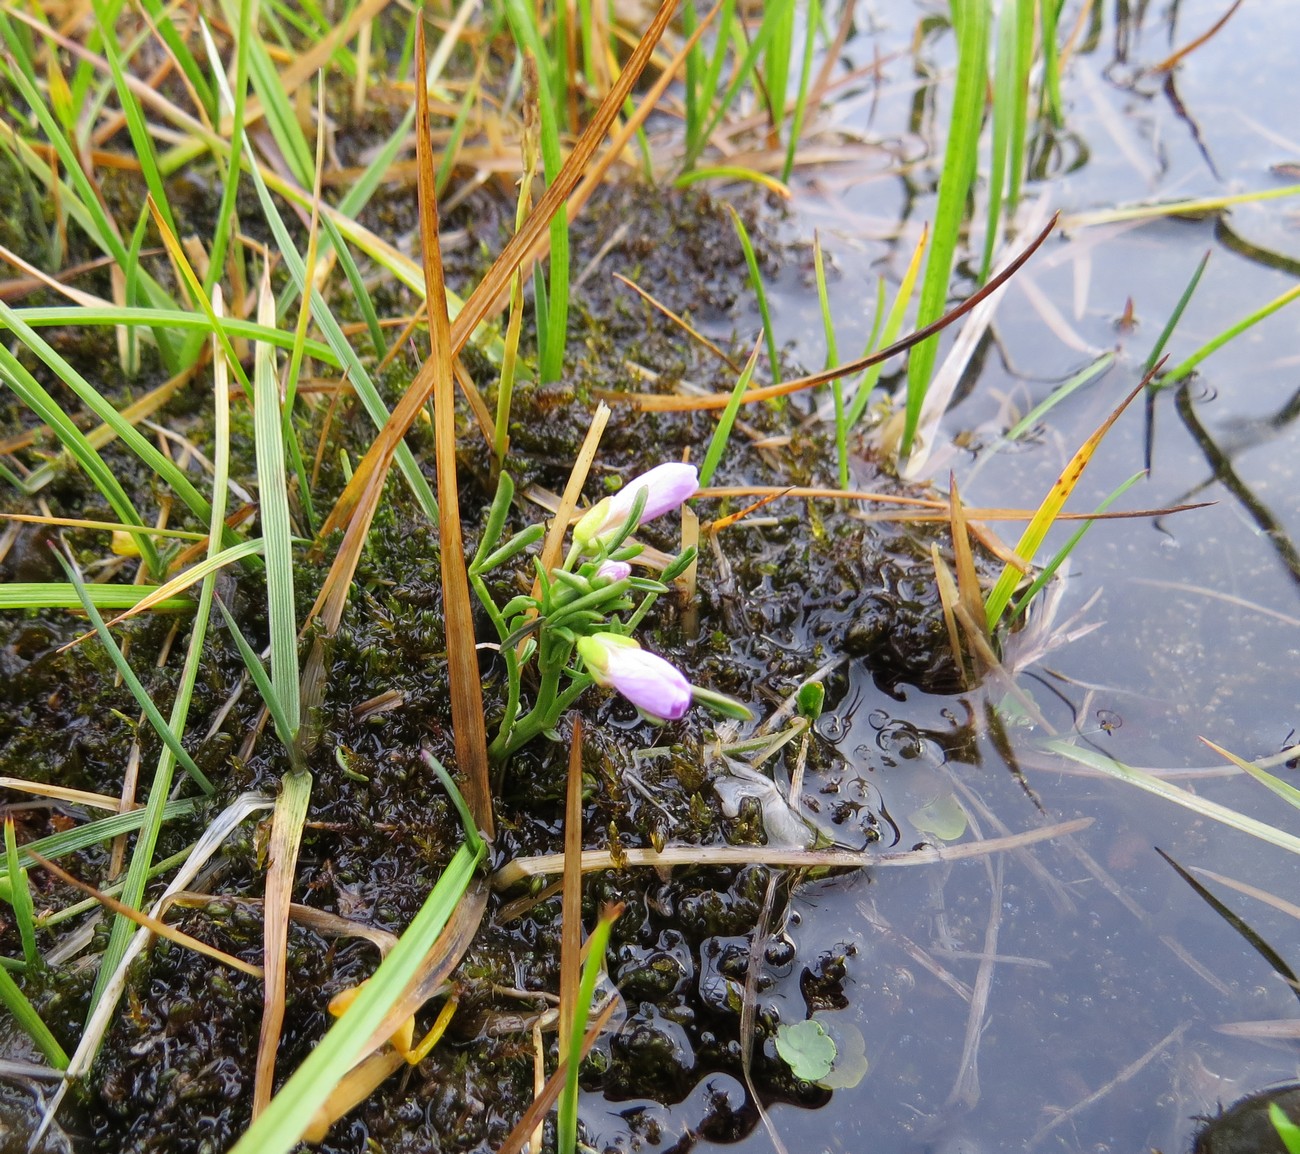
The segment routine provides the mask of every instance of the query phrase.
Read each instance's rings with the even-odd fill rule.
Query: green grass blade
[[[154,863],[154,854],[163,824],[177,760],[189,770],[175,748],[184,732],[204,649],[215,589],[215,562],[219,559],[229,468],[229,372],[214,334],[212,347],[214,390],[214,498],[209,519],[208,571],[202,579],[199,601],[170,717],[165,727],[171,738],[160,753],[149,790],[143,819],[123,885],[121,901],[134,909],[142,908],[146,884]],[[115,917],[89,1003],[87,1023],[92,1022],[129,947],[136,928],[134,922],[120,914]],[[222,311],[221,292],[216,288],[210,306],[216,314]],[[103,636],[102,622],[96,626]]]
[[[710,483],[723,454],[739,410],[742,396],[749,387],[757,361],[760,339],[739,376],[712,436],[699,475],[701,488]]]
[[[1039,0],[1042,35],[1045,103],[1053,124],[1060,126],[1063,122],[1060,82],[1060,67],[1057,31],[1059,15],[1065,0]]]
[[[730,214],[745,257],[751,285],[754,290],[767,344],[770,363],[770,372],[773,383],[780,383],[781,377],[779,355],[773,330],[770,311],[762,277],[755,252],[744,224],[735,208],[728,203],[727,208]]]
[[[234,87],[231,100],[232,112],[232,128],[228,154],[224,160],[223,186],[209,253],[209,265],[203,281],[201,299],[210,302],[214,288],[220,281],[225,269],[227,251],[233,240],[236,259],[243,268],[242,244],[237,238],[236,209],[245,136],[244,132],[249,70],[249,47],[254,36],[252,27],[253,5],[245,2],[240,8],[235,45]],[[216,94],[211,92],[213,102],[209,115],[214,124],[219,120],[220,106]],[[223,162],[218,150],[213,149],[219,167]]]
[[[1207,250],[1198,264],[1175,307],[1158,337],[1143,367],[1143,375],[1149,374],[1160,359],[1168,342],[1176,328],[1196,289],[1210,259],[1211,250]]]
[[[103,48],[134,150],[148,189],[170,229],[176,233],[176,227],[157,160],[152,137],[139,104],[127,84],[123,63],[116,44],[117,36],[107,4],[102,0],[94,0],[93,8],[103,41]]]
[[[793,54],[795,19],[795,5],[787,0],[779,0],[764,7],[775,10],[773,28],[763,59],[766,95],[771,123],[778,134],[785,125],[791,58]]]
[[[44,388],[5,346],[0,343],[0,377],[52,431],[130,532],[150,573],[161,573],[162,563],[154,543],[147,534],[135,531],[145,523],[113,472],[83,434]],[[0,317],[9,309],[0,301]]]
[[[0,999],[16,1022],[32,1039],[51,1066],[61,1070],[66,1069],[70,1059],[6,969],[0,966]]]
[[[427,951],[438,937],[470,883],[482,855],[465,846],[459,848],[415,918],[348,1009],[316,1046],[233,1148],[230,1154],[286,1154],[295,1146],[317,1109],[327,1100],[333,1088],[362,1053],[375,1029],[382,1023],[388,1011],[420,969]]]
[[[121,813],[113,814],[31,842],[19,847],[20,865],[24,868],[31,868],[36,861],[24,852],[28,849],[52,861],[89,847],[110,841],[119,836],[138,830],[144,822],[146,813],[143,808]],[[163,808],[162,817],[168,821],[195,813],[199,801],[195,797],[168,802]]]
[[[1017,12],[1017,49],[1016,72],[1019,79],[1015,99],[1008,168],[1009,172],[1008,215],[1013,215],[1019,204],[1026,170],[1026,155],[1029,141],[1028,116],[1030,76],[1033,65],[1036,0],[1015,0]]]
[[[80,608],[83,603],[74,585],[69,582],[0,584],[0,611]],[[113,611],[130,609],[156,590],[158,586],[142,585],[138,586],[95,584],[86,587],[87,595],[96,608]],[[193,609],[193,601],[184,597],[172,597],[154,607],[155,611],[176,612]]]
[[[312,152],[278,73],[260,36],[251,28],[252,33],[238,45],[239,53],[247,53],[247,61],[253,88],[262,103],[266,123],[294,179],[304,188],[311,188]],[[238,0],[237,11],[234,0],[223,0],[222,7],[230,24],[241,29],[250,28],[250,13],[255,11],[253,0]]]
[[[210,517],[211,505],[197,490],[186,474],[128,421],[55,350],[25,322],[17,312],[0,300],[0,321],[20,338],[87,406],[105,424],[110,427],[135,455],[176,493],[195,516],[205,520]],[[16,359],[0,353],[0,365],[17,364]],[[222,525],[222,539],[232,541],[238,538]],[[35,380],[23,368],[29,392]],[[86,462],[68,445],[84,468]],[[156,554],[142,552],[151,561],[156,560]],[[79,442],[92,452],[83,435]],[[151,572],[157,572],[155,565],[150,564]]]
[[[274,351],[270,346],[259,344],[255,351],[254,424],[262,533],[265,546],[268,617],[271,646],[271,682],[292,743],[296,738],[300,722],[299,673],[295,608],[291,527],[288,500],[285,452]],[[259,321],[268,328],[274,325],[274,302],[267,272],[264,277],[259,304]]]
[[[907,269],[876,345],[874,330],[871,347],[888,347],[897,341],[907,310],[910,305],[919,275],[921,260],[927,245],[927,234],[923,233]],[[849,429],[855,426],[864,411],[884,367],[883,361],[866,369],[850,405],[846,420]],[[876,315],[878,327],[882,308],[878,306]],[[883,304],[883,280],[881,284]]]
[[[218,113],[215,95],[212,88],[185,40],[176,29],[169,10],[164,8],[160,0],[141,0],[143,8],[164,43],[181,69],[193,90],[197,95],[209,120],[215,122]]]
[[[327,215],[320,215],[319,220],[337,255],[358,307],[367,326],[373,347],[378,358],[382,361],[388,353],[388,347],[371,296],[354,258],[337,227]]]
[[[297,250],[270,193],[267,183],[258,166],[250,165],[264,215],[275,237],[279,252],[301,294],[311,293],[312,314],[338,358],[359,398],[377,428],[382,428],[388,419],[389,413],[373,381],[318,290],[306,282],[305,262]],[[437,502],[408,445],[403,443],[395,450],[394,459],[425,514],[433,521],[437,520]],[[230,106],[232,98],[221,71],[220,59],[205,25],[204,32],[209,54],[224,101]]]
[[[1050,741],[1045,745],[1048,750],[1142,789],[1149,793],[1173,802],[1189,810],[1295,854],[1300,854],[1300,837],[1195,794],[1144,770],[1132,767],[1087,748],[1073,746],[1063,741]]]
[[[781,177],[782,183],[788,183],[795,163],[798,144],[806,118],[809,89],[815,58],[815,37],[821,22],[821,0],[810,0],[805,17],[806,33],[799,85]]]
[[[1279,1104],[1275,1101],[1270,1101],[1268,1107],[1269,1119],[1286,1149],[1289,1154],[1300,1154],[1300,1127],[1288,1117]]]
[[[583,1040],[594,997],[596,982],[605,965],[605,957],[617,912],[603,914],[588,939],[586,960],[583,967],[574,1013],[574,1020],[570,1028],[565,1082],[557,1106],[557,1154],[575,1154],[577,1149],[578,1093]]]
[[[918,329],[933,323],[944,311],[956,248],[975,171],[984,110],[990,18],[988,0],[952,0],[955,26],[958,30],[958,62],[952,112],[939,189],[933,238],[916,320]],[[909,455],[939,346],[937,335],[913,348],[909,358],[905,422],[899,459]]]
[[[1079,525],[1066,542],[1037,576],[1026,591],[1016,602],[1009,614],[1009,620],[1013,621],[1023,614],[1035,597],[1054,575],[1094,523],[1090,517]],[[1147,476],[1147,470],[1141,470],[1128,478],[1112,491],[1098,506],[1096,512],[1103,513],[1121,496],[1138,481]]]
[[[133,307],[140,303],[141,296],[139,282],[140,255],[147,231],[149,216],[147,208],[142,208],[132,235],[128,256],[129,261],[124,280],[124,299],[127,307]],[[139,373],[139,340],[136,326],[127,326],[126,331],[127,350],[126,371],[128,376],[133,378]]]
[[[82,605],[115,667],[160,739],[205,794],[212,794],[213,786],[206,776],[198,767],[168,724],[129,665],[90,597],[85,594],[86,586],[76,566],[67,560],[60,551],[55,551],[54,555],[64,569],[82,599]]]
[[[1300,790],[1258,766],[1254,765],[1207,739],[1201,738],[1202,742],[1217,753],[1268,788],[1294,808],[1300,809]]]
[[[40,963],[35,941],[34,910],[27,873],[20,863],[13,822],[12,818],[6,818],[4,824],[4,840],[7,871],[6,877],[9,901],[13,910],[15,922],[19,931],[26,968],[31,971]]]
[[[1116,360],[1115,352],[1108,351],[1101,354],[1098,358],[1070,377],[1010,428],[1005,435],[1008,441],[1017,440],[1041,421],[1044,416],[1073,393],[1106,372]]]
[[[1229,342],[1300,296],[1300,285],[1297,285],[1228,327],[1198,349],[1190,356],[1162,377],[1159,382],[1159,387],[1164,388],[1174,384],[1186,377],[1208,357]]]
[[[823,252],[819,236],[814,233],[814,265],[817,291],[823,326],[826,349],[825,367],[829,368],[839,363],[837,343],[826,281]],[[847,442],[847,424],[845,420],[843,385],[842,379],[837,377],[832,383],[836,448],[840,487],[848,489],[849,477]],[[877,310],[877,323],[880,318]]]
[[[45,306],[13,310],[23,323],[33,328],[92,325],[96,326],[161,327],[194,331],[209,337],[213,331],[213,322],[206,313],[172,309],[163,310],[150,307],[82,306]],[[228,336],[254,341],[261,341],[289,351],[293,346],[294,334],[278,329],[269,329],[257,322],[239,318],[223,317],[221,324]],[[304,348],[304,353],[336,369],[341,367],[339,359],[329,346],[319,340],[307,339]],[[0,328],[8,327],[0,313]]]
[[[982,285],[989,275],[998,238],[1003,207],[1003,196],[1008,180],[1012,133],[1016,130],[1017,96],[1028,79],[1019,75],[1019,0],[1001,0],[996,21],[996,43],[994,62],[991,159],[987,184],[988,198],[983,255],[978,279]]]
[[[550,61],[535,20],[532,6],[524,0],[504,0],[505,11],[513,35],[521,48],[533,54],[538,63],[537,75],[541,149],[544,173],[548,184],[556,181],[564,160],[561,148],[557,96],[550,74],[558,62]],[[539,317],[539,331],[545,331],[545,341],[540,341],[539,382],[546,383],[560,380],[566,351],[569,300],[569,273],[570,257],[567,218],[560,210],[550,224],[549,279],[544,327]],[[564,60],[562,55],[557,64],[563,66]]]
[[[284,712],[280,698],[265,667],[223,602],[218,599],[217,603],[246,668],[251,676],[260,695],[267,708],[282,744],[290,751],[294,748],[294,730],[289,718]]]
[[[745,84],[751,81],[758,61],[763,56],[793,0],[780,0],[763,8],[763,19],[739,65],[735,68],[731,81],[722,97],[713,108],[708,120],[693,143],[688,145],[683,165],[683,171],[693,168],[701,153]],[[720,78],[726,45],[731,33],[737,30],[736,20],[732,19],[735,4],[729,4],[718,26],[718,41],[704,89],[706,93],[715,92]]]
[[[477,102],[480,78],[476,76],[467,89],[454,121],[435,176],[435,193],[441,199],[452,177],[458,153],[469,123],[469,118]]]

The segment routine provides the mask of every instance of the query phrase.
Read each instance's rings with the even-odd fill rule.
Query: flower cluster
[[[490,752],[499,761],[539,734],[552,732],[562,713],[591,684],[616,689],[650,720],[664,722],[682,718],[694,700],[730,716],[749,717],[749,711],[737,701],[694,686],[668,661],[643,649],[632,635],[655,601],[694,560],[694,549],[682,551],[656,579],[633,576],[631,563],[643,548],[628,539],[638,526],[678,507],[698,490],[698,475],[693,465],[670,463],[655,467],[589,509],[574,525],[571,547],[562,565],[548,571],[538,563],[535,593],[519,596],[499,608],[487,588],[483,576],[543,537],[545,528],[536,524],[499,545],[514,486],[503,473],[480,548],[469,568],[471,584],[497,629],[508,678],[506,710]],[[530,664],[536,665],[537,685],[533,707],[525,712],[522,703],[523,673]]]

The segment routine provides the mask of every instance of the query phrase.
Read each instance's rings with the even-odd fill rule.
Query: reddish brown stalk
[[[963,302],[934,322],[914,332],[885,348],[860,359],[842,364],[812,375],[773,385],[750,389],[741,396],[742,403],[750,403],[798,392],[853,374],[890,359],[935,335],[965,315],[1003,285],[1022,267],[1053,231],[1059,218],[1059,211],[1044,228],[1008,266]],[[732,396],[726,392],[691,397],[640,394],[608,390],[592,390],[596,395],[611,403],[629,404],[643,411],[693,411],[725,408]]]
[[[442,586],[450,685],[454,744],[466,801],[476,824],[489,840],[495,835],[481,681],[460,517],[456,468],[454,358],[439,237],[439,219],[436,196],[436,172],[430,139],[427,86],[422,82],[428,66],[423,20],[417,23],[417,52],[421,81],[417,86],[416,134],[422,247],[431,348],[421,372],[432,369]]]

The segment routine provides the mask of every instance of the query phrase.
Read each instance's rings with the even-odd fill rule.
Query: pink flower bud
[[[601,564],[593,576],[604,579],[612,583],[628,577],[631,573],[631,565],[625,562],[608,560]]]
[[[666,463],[655,467],[626,484],[619,492],[601,501],[583,516],[573,530],[575,539],[583,549],[591,542],[620,530],[627,522],[639,492],[646,489],[646,500],[638,523],[642,524],[678,507],[698,491],[698,472],[694,465],[679,463]]]
[[[692,687],[681,672],[664,659],[642,649],[632,638],[610,633],[599,633],[577,640],[578,654],[595,681],[602,686],[615,688],[645,714],[663,720],[676,720],[686,713],[692,702]]]

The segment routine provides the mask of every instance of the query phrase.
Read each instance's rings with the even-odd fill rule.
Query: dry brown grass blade
[[[536,1128],[541,1125],[547,1114],[558,1099],[567,1075],[567,1061],[562,1061],[528,1109],[499,1148],[496,1154],[517,1154]],[[606,1026],[620,1002],[618,998],[611,998],[597,1015],[582,1039],[582,1053],[584,1058]]]
[[[569,477],[549,529],[540,557],[541,565],[548,571],[558,566],[562,557],[563,540],[576,511],[577,503],[611,413],[610,409],[601,402],[597,407],[572,466]],[[540,596],[540,583],[536,579],[531,592],[534,597]]]
[[[968,681],[955,613],[959,598],[956,581],[940,554],[938,544],[932,542],[930,551],[948,639],[954,662],[959,673],[963,687],[968,687]]]
[[[464,795],[476,825],[490,841],[495,834],[482,691],[459,508],[455,431],[455,393],[452,344],[440,243],[436,190],[436,170],[430,138],[427,84],[422,83],[428,67],[424,22],[417,24],[417,50],[421,81],[417,86],[416,132],[421,239],[430,334],[430,356],[421,372],[432,366],[441,571],[454,744]]]
[[[92,897],[110,911],[124,916],[157,936],[165,938],[183,947],[213,959],[260,980],[263,971],[260,967],[228,954],[163,922],[149,914],[126,905],[115,898],[78,879],[54,863],[28,847],[22,851],[37,864],[68,884]]]
[[[726,354],[719,346],[699,332],[683,318],[649,292],[621,273],[614,272],[613,279],[623,284],[639,295],[644,300],[684,331],[690,338],[710,352],[732,371],[738,375],[743,368]]]
[[[1224,14],[1206,31],[1168,56],[1149,70],[1154,73],[1169,73],[1188,55],[1206,43],[1220,31],[1242,4],[1244,0],[1235,0]]]
[[[565,863],[563,875],[560,974],[559,1053],[567,1053],[572,1028],[576,1018],[581,972],[582,936],[581,912],[582,788],[582,720],[575,714],[571,739],[566,800],[564,857]]]
[[[734,525],[750,515],[781,497],[788,495],[789,489],[765,495],[756,501],[736,512],[710,522],[704,528],[705,535],[709,536],[717,534]]]
[[[821,851],[769,846],[691,846],[669,847],[661,851],[637,848],[620,850],[617,855],[609,850],[585,850],[582,855],[583,872],[634,867],[670,868],[676,866],[709,867],[758,864],[794,868],[870,868],[914,866],[969,859],[1020,847],[1078,832],[1094,823],[1092,818],[1082,818],[1033,829],[1007,837],[942,846],[925,846],[918,849],[878,853],[832,850]],[[549,854],[513,860],[495,872],[492,878],[493,889],[505,889],[529,878],[559,874],[564,868],[564,854]]]
[[[890,359],[935,335],[968,313],[1009,280],[1033,255],[1055,228],[1060,215],[1058,212],[1016,258],[971,296],[937,320],[880,350],[857,360],[841,364],[812,375],[777,384],[751,389],[742,395],[741,403],[750,403],[798,392],[853,374]],[[697,411],[725,408],[731,398],[730,393],[718,393],[701,396],[651,395],[608,390],[593,390],[594,394],[611,403],[628,404],[642,411]]]
[[[750,496],[764,496],[774,498],[847,500],[904,506],[900,511],[861,515],[862,520],[914,520],[920,522],[946,522],[950,520],[948,500],[857,490],[842,490],[833,488],[790,486],[715,486],[700,489],[696,497],[719,499]],[[1197,502],[1153,509],[1122,511],[1060,513],[1056,520],[1111,520],[1159,517],[1206,507],[1216,502]],[[1035,510],[1006,507],[966,507],[966,521],[1028,521],[1035,515]],[[1003,547],[1003,552],[1008,559],[1013,555]]]
[[[664,1],[618,79],[575,146],[556,179],[530,213],[522,228],[511,238],[450,326],[452,356],[458,355],[476,328],[507,293],[510,280],[517,268],[540,243],[544,250],[550,220],[570,195],[651,56],[676,7],[676,0]],[[348,522],[371,473],[386,474],[396,448],[435,387],[433,357],[419,371],[377,437],[329,517],[321,535]]]
[[[276,803],[269,846],[269,864],[265,886],[263,929],[264,1001],[255,1074],[252,1114],[254,1119],[264,1110],[272,1095],[276,1059],[285,1011],[288,926],[296,865],[311,788],[311,775],[303,770],[288,775]]]
[[[962,504],[955,475],[950,474],[949,516],[953,543],[955,571],[959,603],[982,634],[985,641],[989,640],[986,629],[982,625],[984,620],[983,599],[975,566],[965,511]]]

